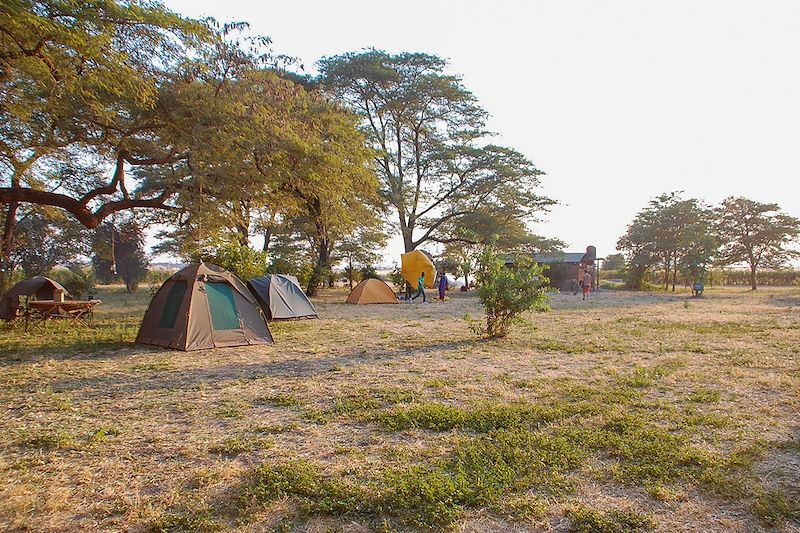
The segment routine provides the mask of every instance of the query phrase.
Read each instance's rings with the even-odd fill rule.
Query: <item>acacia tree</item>
[[[381,225],[377,220],[375,224],[362,225],[353,232],[342,237],[335,250],[336,259],[344,262],[350,289],[353,288],[354,273],[358,267],[365,271],[376,263],[381,257],[380,250],[386,243],[386,235]]]
[[[10,269],[20,268],[26,277],[48,274],[55,266],[71,264],[80,256],[88,252],[87,232],[83,226],[61,211],[45,207],[35,206],[19,214],[14,235],[14,244],[10,258]]]
[[[146,277],[149,264],[144,247],[144,233],[140,224],[134,218],[130,217],[117,223],[111,222],[106,222],[96,229],[91,239],[93,253],[92,262],[97,278],[104,283],[111,283],[120,277],[125,284],[127,292],[133,292],[137,290],[140,282]]]
[[[652,267],[660,264],[663,274],[663,281],[665,290],[669,289],[671,278],[673,292],[676,286],[677,274],[680,266],[693,271],[707,263],[716,250],[716,243],[711,234],[711,212],[695,199],[682,199],[679,192],[672,192],[655,198],[649,202],[648,206],[639,212],[629,226],[627,232],[618,241],[617,248],[626,253],[628,266],[628,284],[631,288],[640,289],[643,278]]]
[[[716,210],[717,221],[715,228],[722,246],[719,255],[719,263],[724,264],[746,263],[750,269],[751,290],[757,290],[757,268],[777,268],[783,266],[791,258],[800,255],[797,251],[788,247],[800,237],[800,220],[780,211],[779,205],[772,203],[761,203],[741,197],[728,197]]]
[[[185,59],[186,49],[210,40],[213,35],[205,24],[182,18],[159,4],[117,1],[22,0],[0,4],[0,182],[0,202],[6,205],[0,257],[5,268],[12,251],[14,231],[20,206],[27,203],[57,207],[68,211],[87,228],[95,228],[111,213],[125,209],[163,206],[172,192],[166,187],[144,194],[130,193],[124,170],[129,166],[158,164],[178,158],[180,147],[154,140],[160,124],[154,111],[163,77]],[[107,166],[111,166],[110,178],[104,177]]]
[[[473,94],[464,87],[459,77],[445,74],[446,61],[438,57],[420,53],[404,53],[392,55],[375,49],[326,58],[320,61],[321,81],[326,90],[356,112],[362,119],[362,129],[375,150],[375,163],[381,183],[381,194],[394,210],[407,253],[425,242],[471,242],[468,237],[446,231],[446,227],[482,208],[515,213],[517,217],[525,218],[547,208],[553,201],[535,193],[541,173],[532,162],[513,149],[484,143],[487,136],[484,125],[487,114],[478,104]]]

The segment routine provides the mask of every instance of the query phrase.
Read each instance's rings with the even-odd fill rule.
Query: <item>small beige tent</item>
[[[399,304],[397,297],[390,287],[384,281],[374,278],[369,278],[362,281],[352,289],[346,301],[347,303],[358,304],[376,304],[380,303]]]
[[[155,295],[144,317],[136,342],[187,351],[221,347],[271,343],[273,339],[255,298],[236,276],[216,265],[203,263],[186,267],[168,279]]]

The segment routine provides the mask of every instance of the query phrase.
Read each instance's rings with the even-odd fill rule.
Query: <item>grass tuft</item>
[[[623,533],[631,531],[647,531],[655,529],[656,525],[652,517],[637,512],[633,510],[613,510],[606,512],[601,512],[581,506],[577,506],[568,510],[567,515],[570,520],[571,531],[582,533]]]

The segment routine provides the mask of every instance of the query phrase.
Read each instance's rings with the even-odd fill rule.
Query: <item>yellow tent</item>
[[[425,272],[425,287],[434,289],[436,273],[435,268],[431,260],[421,250],[415,250],[401,255],[401,271],[404,278],[415,290],[417,287],[418,279],[421,273]]]

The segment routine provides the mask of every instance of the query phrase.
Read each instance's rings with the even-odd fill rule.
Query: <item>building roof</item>
[[[579,263],[584,255],[584,252],[563,252],[561,253],[534,253],[534,259],[539,263]]]

